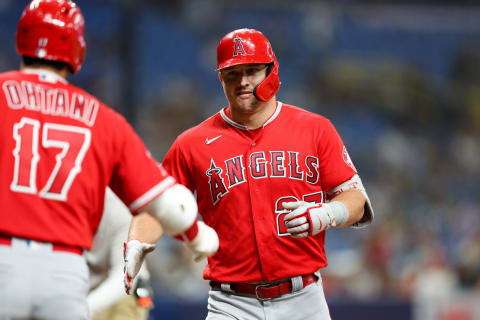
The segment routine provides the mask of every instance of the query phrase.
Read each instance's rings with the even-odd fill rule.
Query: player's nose
[[[240,84],[242,87],[246,87],[250,85],[251,85],[250,78],[246,73],[244,73],[240,75]]]

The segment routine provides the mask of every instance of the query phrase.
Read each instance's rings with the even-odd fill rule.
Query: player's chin
[[[242,106],[246,109],[250,109],[255,107],[258,103],[258,100],[253,96],[255,95],[251,94],[247,96],[237,97],[237,103]]]
[[[238,105],[245,109],[249,109],[252,105],[254,101],[255,100],[251,97],[239,97],[237,96],[235,100],[236,100],[237,105]]]
[[[236,104],[238,110],[247,111],[252,110],[252,104],[250,102],[242,101],[238,101],[237,99]]]

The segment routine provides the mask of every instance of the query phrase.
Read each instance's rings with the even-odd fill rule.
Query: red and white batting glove
[[[299,238],[316,235],[330,227],[337,227],[337,215],[340,219],[340,226],[348,219],[348,211],[344,204],[338,201],[334,201],[330,203],[318,204],[301,201],[295,202],[287,202],[282,204],[285,209],[293,211],[285,216],[285,224],[287,231],[292,237]]]
[[[154,244],[143,243],[137,240],[130,240],[124,244],[124,280],[125,290],[127,294],[131,294],[132,289],[134,280],[140,269],[147,254],[151,252],[156,248]]]
[[[188,248],[192,251],[193,255],[194,261],[198,262],[207,257],[211,256],[218,250],[219,246],[219,239],[217,234],[215,230],[207,225],[202,221],[196,221],[198,230],[196,234],[192,237],[188,238],[182,235],[184,241]]]

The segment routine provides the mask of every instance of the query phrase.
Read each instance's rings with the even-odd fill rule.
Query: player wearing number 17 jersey
[[[217,54],[219,77],[229,104],[212,117],[180,135],[167,154],[162,164],[178,181],[197,193],[199,211],[205,223],[217,230],[220,240],[218,253],[209,258],[204,274],[205,279],[211,280],[207,319],[301,319],[330,319],[323,292],[319,269],[328,265],[324,248],[325,232],[328,228],[368,224],[373,218],[373,212],[359,176],[338,133],[328,119],[292,105],[276,101],[275,94],[279,88],[278,63],[269,42],[261,32],[250,29],[240,29],[227,34],[218,45]]]
[[[73,2],[66,0],[34,0],[25,9],[19,21],[16,38],[17,50],[22,57],[21,69],[0,74],[0,178],[0,309],[0,319],[89,319],[89,313],[87,305],[88,271],[83,251],[90,248],[103,211],[106,186],[110,187],[135,215],[142,209],[157,218],[168,235],[182,236],[196,255],[205,256],[212,254],[218,246],[218,238],[212,229],[196,221],[197,210],[194,198],[190,191],[180,185],[152,158],[141,140],[124,118],[103,104],[97,98],[66,82],[68,72],[75,73],[80,69],[85,55],[84,20],[79,8]],[[149,250],[153,247],[133,241],[125,253],[126,259],[142,257],[144,247]]]

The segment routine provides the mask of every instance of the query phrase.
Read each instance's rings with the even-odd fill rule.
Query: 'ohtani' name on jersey
[[[295,180],[304,181],[310,184],[317,184],[319,180],[319,158],[309,155],[299,160],[299,152],[289,151],[252,152],[245,161],[241,155],[230,158],[224,161],[225,167],[218,166],[212,158],[209,167],[206,171],[206,175],[209,179],[210,189],[214,205],[227,193],[229,189],[247,181],[246,174],[254,179],[275,178],[286,178]],[[247,167],[244,163],[248,163]]]
[[[11,109],[18,110],[25,108],[26,110],[37,111],[46,114],[57,116],[68,117],[84,123],[89,126],[93,126],[98,112],[99,102],[95,99],[90,98],[80,93],[74,92],[70,95],[69,91],[64,89],[52,88],[48,88],[41,85],[27,81],[22,81],[10,80],[3,83],[3,89],[8,105]]]

